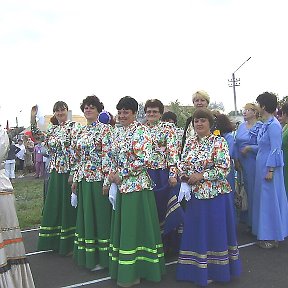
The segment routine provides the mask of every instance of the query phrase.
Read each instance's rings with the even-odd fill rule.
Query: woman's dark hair
[[[125,96],[121,98],[116,106],[116,109],[119,110],[123,109],[128,110],[132,110],[133,114],[135,114],[138,110],[138,102],[133,98],[129,96]]]
[[[266,112],[270,113],[274,113],[277,107],[277,97],[275,94],[267,92],[265,92],[261,94],[256,98],[256,102],[260,105],[261,109],[262,107]]]
[[[282,114],[286,114],[288,117],[288,102],[285,102],[282,106],[281,108]]]
[[[209,109],[205,108],[197,108],[194,112],[192,116],[192,120],[191,121],[194,128],[194,120],[197,119],[203,118],[208,119],[210,125],[210,129],[213,125],[214,121],[214,117],[212,113]]]
[[[162,102],[160,100],[156,99],[149,99],[151,100],[147,100],[144,107],[144,112],[146,113],[148,107],[151,108],[159,108],[160,115],[161,114],[163,114],[164,110],[164,106]]]
[[[54,104],[53,109],[53,113],[59,110],[65,110],[65,108],[68,112],[68,105],[63,101],[58,101]]]
[[[59,123],[55,115],[53,115],[50,119],[50,121],[52,124],[53,125],[59,125]]]
[[[172,120],[176,126],[177,124],[177,116],[174,112],[168,111],[163,114],[161,119],[163,120],[161,121],[165,121]]]
[[[283,111],[282,108],[278,108],[280,109],[277,109],[276,115],[278,116],[282,116],[283,115]]]
[[[235,128],[235,126],[226,115],[222,114],[220,114],[215,117],[215,129],[220,130],[221,136],[224,133],[228,133],[233,131]]]
[[[90,95],[92,96],[88,96],[84,99],[83,100],[80,106],[81,111],[84,112],[84,109],[86,105],[96,107],[96,108],[99,114],[104,108],[104,106],[102,102],[100,102],[99,98],[95,95]]]

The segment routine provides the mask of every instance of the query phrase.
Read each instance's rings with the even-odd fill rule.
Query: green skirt
[[[75,229],[77,209],[71,206],[71,187],[68,181],[69,173],[61,174],[53,170],[51,173],[48,186],[47,194],[43,210],[43,215],[39,233],[38,246],[38,250],[52,250],[57,251],[60,255],[65,255],[73,251],[74,240],[75,236]]]
[[[110,242],[111,212],[111,205],[109,201],[108,196],[104,196],[102,192],[103,182],[91,182],[81,181],[78,185],[78,191],[77,195],[78,203],[77,219],[76,224],[76,234],[73,257],[78,265],[84,266],[87,268],[92,269],[98,264],[104,267],[108,267],[108,250]]]
[[[117,193],[116,210],[112,212],[111,242],[109,252],[109,270],[111,278],[116,280],[120,283],[127,284],[132,283],[140,278],[156,282],[160,281],[165,271],[165,263],[163,249],[163,245],[161,241],[160,231],[156,205],[155,201],[154,192],[150,190],[143,190],[143,191],[124,194]]]

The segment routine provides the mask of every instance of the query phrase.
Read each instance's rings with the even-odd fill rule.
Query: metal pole
[[[237,109],[236,98],[236,94],[235,75],[236,74],[232,73],[232,83],[234,98],[234,108],[235,116],[237,116]]]

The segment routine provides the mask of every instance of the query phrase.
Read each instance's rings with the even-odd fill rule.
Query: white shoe
[[[92,272],[95,271],[101,270],[105,268],[103,267],[102,266],[98,264],[99,265],[97,265],[92,269],[91,270]]]

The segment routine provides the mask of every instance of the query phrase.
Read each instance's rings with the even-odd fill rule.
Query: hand
[[[239,172],[240,171],[242,170],[241,164],[240,164],[239,160],[235,160],[234,164],[235,162],[235,170]]]
[[[175,187],[177,184],[177,179],[174,177],[170,177],[168,180],[169,184],[171,187]]]
[[[203,179],[203,174],[201,173],[195,173],[191,174],[189,178],[188,183],[190,185],[196,184],[198,182]]]
[[[109,191],[109,188],[111,187],[107,186],[103,186],[102,190],[103,194],[104,195],[108,195]]]
[[[68,180],[68,182],[71,186],[73,182],[73,175],[69,175]]]
[[[113,183],[114,181],[115,173],[111,173],[108,175],[108,179],[110,183]]]
[[[265,177],[265,180],[270,181],[272,181],[274,172],[268,171],[268,172]]]
[[[246,146],[241,150],[241,153],[245,158],[247,154],[250,150],[251,152],[251,147],[250,146]]]
[[[115,173],[114,177],[114,181],[113,182],[118,185],[120,185],[122,181],[118,173]]]
[[[72,183],[71,188],[72,193],[77,194],[76,190],[77,192],[77,183],[73,182],[75,183]]]

